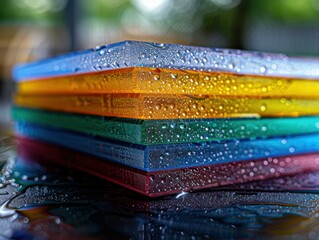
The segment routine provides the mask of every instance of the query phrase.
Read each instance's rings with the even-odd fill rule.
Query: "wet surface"
[[[153,199],[147,198],[115,185],[86,174],[55,166],[41,166],[30,159],[24,159],[16,155],[15,142],[8,133],[4,133],[0,139],[0,162],[1,166],[0,187],[0,239],[179,239],[310,239],[319,239],[319,172],[310,172],[278,179],[229,186],[222,189],[212,189],[189,193],[181,193],[177,195]]]

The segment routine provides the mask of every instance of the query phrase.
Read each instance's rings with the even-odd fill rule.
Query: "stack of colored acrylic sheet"
[[[31,147],[33,157],[45,159],[86,171],[149,196],[158,196],[228,184],[245,182],[318,169],[319,161],[319,68],[319,60],[291,58],[281,55],[242,51],[204,48],[176,45],[126,41],[15,67],[14,74],[18,88],[12,113],[16,123],[16,132],[19,139],[21,153],[27,155]]]

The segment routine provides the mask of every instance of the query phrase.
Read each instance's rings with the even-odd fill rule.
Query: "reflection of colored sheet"
[[[191,142],[200,142],[216,140],[235,139],[254,138],[274,136],[281,136],[297,134],[319,133],[319,116],[311,117],[287,118],[251,118],[241,119],[237,118],[227,119],[191,119],[161,120],[137,120],[131,119],[109,118],[101,116],[81,115],[47,111],[15,107],[12,111],[13,117],[16,121],[23,122],[29,122],[51,127],[55,127],[109,138],[129,142],[148,145],[153,144],[161,144]]]
[[[140,66],[162,68],[185,69],[215,72],[213,71],[249,75],[278,76],[293,78],[303,78],[318,79],[319,75],[319,60],[302,58],[290,58],[281,54],[273,54],[224,49],[205,48],[179,45],[150,43],[144,42],[127,41],[98,47],[94,49],[71,53],[61,56],[32,63],[17,66],[13,72],[13,76],[17,81],[47,77],[55,77],[61,75],[66,75],[105,70]]]
[[[235,161],[250,160],[262,158],[301,154],[319,151],[319,134],[297,136],[281,138],[257,139],[253,141],[246,140],[238,141],[218,141],[198,143],[171,144],[163,145],[153,145],[147,146],[113,141],[101,138],[95,138],[73,132],[67,132],[52,128],[46,128],[30,124],[16,123],[16,130],[17,134],[31,138],[46,141],[103,158],[146,171],[150,171],[161,170],[221,163],[226,163]]]
[[[119,117],[143,119],[165,119],[188,118],[214,118],[258,115],[263,116],[287,116],[310,115],[315,115],[319,114],[319,100],[304,99],[272,98],[261,99],[257,98],[232,98],[214,97],[194,95],[164,95],[142,94],[108,94],[104,95],[82,95],[78,96],[56,95],[41,95],[37,96],[31,95],[17,95],[15,99],[16,104],[21,106],[63,111],[67,111],[75,113],[80,113]]]
[[[135,67],[133,68],[103,71],[87,74],[83,74],[60,77],[53,77],[41,80],[27,81],[19,82],[18,89],[19,93],[62,94],[115,93],[146,93],[169,94],[202,94],[226,96],[281,97],[302,97],[319,98],[319,81],[304,80],[300,79],[274,78],[256,76],[238,75],[223,73],[214,73],[185,70],[161,69]]]
[[[253,180],[281,176],[305,171],[318,169],[318,153],[314,154],[284,157],[274,159],[270,158],[251,161],[224,164],[210,165],[199,167],[185,168],[167,171],[146,172],[101,160],[97,158],[52,145],[43,143],[25,138],[19,138],[19,152],[21,156],[28,157],[41,162],[52,162],[57,164],[61,164],[88,172],[148,196],[153,197],[171,194],[180,192],[214,187],[236,183],[241,183]]]

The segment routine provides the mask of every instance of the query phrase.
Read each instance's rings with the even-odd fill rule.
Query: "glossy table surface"
[[[179,194],[161,198],[150,199],[89,175],[55,166],[41,166],[30,159],[23,159],[17,155],[16,150],[17,142],[11,136],[9,130],[2,128],[0,138],[0,164],[1,168],[0,183],[0,239],[180,239],[318,239],[319,233],[319,173],[311,172],[283,178],[237,185],[216,189],[188,193],[184,192]]]

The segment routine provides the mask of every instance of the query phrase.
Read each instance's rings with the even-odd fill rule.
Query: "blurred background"
[[[14,86],[11,76],[11,69],[14,64],[35,60],[70,51],[91,48],[98,45],[130,39],[136,40],[230,48],[286,53],[292,55],[314,56],[319,55],[319,0],[183,0],[40,0],[1,0],[0,15],[0,123],[9,122],[9,104]]]

